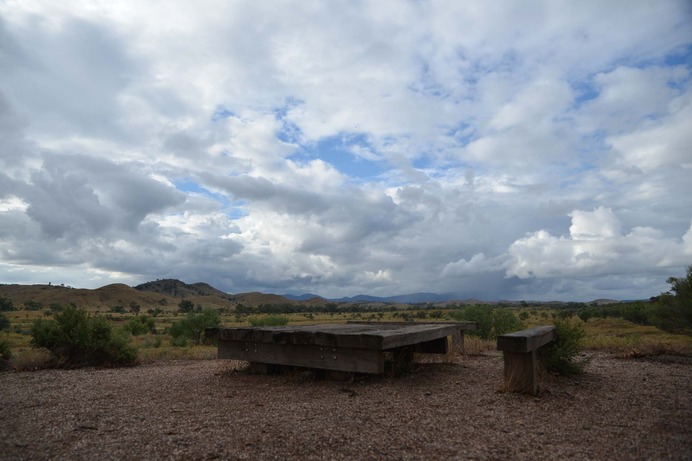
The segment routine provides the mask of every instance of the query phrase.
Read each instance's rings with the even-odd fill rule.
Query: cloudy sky
[[[0,5],[0,283],[59,283],[89,289],[116,282],[134,285],[159,278],[203,281],[227,292],[315,293],[330,297],[370,294],[383,296],[417,292],[452,292],[485,299],[579,300],[647,298],[667,289],[667,276],[683,275],[692,255],[692,2],[681,1],[359,1],[63,1],[1,0]]]

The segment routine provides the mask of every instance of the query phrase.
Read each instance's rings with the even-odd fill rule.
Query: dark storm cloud
[[[67,235],[94,237],[102,235],[111,230],[124,231],[134,231],[147,215],[183,203],[186,198],[175,189],[150,178],[137,171],[135,165],[125,166],[108,161],[85,156],[49,155],[44,161],[41,169],[33,172],[31,176],[31,183],[24,186],[22,196],[28,203],[27,214],[39,224],[47,236],[54,238]]]

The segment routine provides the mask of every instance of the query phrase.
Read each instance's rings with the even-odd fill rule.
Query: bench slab
[[[536,327],[498,336],[497,341],[497,350],[503,351],[524,353],[534,351],[552,341],[556,338],[555,330],[555,326],[538,326]]]
[[[399,352],[405,349],[416,352],[445,354],[448,350],[447,337],[452,337],[453,344],[457,347],[463,341],[463,330],[475,329],[476,325],[472,322],[446,323],[405,323],[374,322],[364,323],[301,325],[269,327],[247,327],[208,329],[205,336],[218,338],[218,357],[253,362],[351,372],[374,373],[384,373],[384,352]]]

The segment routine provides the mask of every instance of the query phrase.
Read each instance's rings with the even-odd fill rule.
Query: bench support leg
[[[505,391],[526,393],[534,396],[538,394],[538,361],[536,355],[536,351],[526,352],[527,353],[503,351],[504,363],[504,383]]]

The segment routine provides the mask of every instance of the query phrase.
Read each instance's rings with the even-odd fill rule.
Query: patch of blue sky
[[[595,99],[599,96],[600,90],[594,82],[592,77],[591,79],[574,82],[571,82],[571,85],[576,94],[574,101],[573,106],[576,109],[588,102]]]
[[[372,151],[372,147],[365,136],[360,134],[327,137],[312,145],[304,145],[290,158],[295,161],[319,159],[331,165],[343,174],[358,180],[368,180],[373,179],[386,172],[389,168],[384,160],[373,160],[357,154],[357,150]]]
[[[232,219],[238,219],[247,215],[245,208],[246,202],[243,200],[230,201],[227,196],[221,193],[215,192],[208,189],[196,182],[189,179],[183,179],[185,180],[175,181],[174,184],[178,190],[182,192],[199,195],[218,202],[226,215]]]
[[[692,43],[687,43],[677,48],[663,58],[663,64],[666,66],[683,66],[688,68],[692,68]]]
[[[290,110],[304,103],[304,102],[296,98],[288,97],[282,106],[275,107],[272,111],[277,120],[282,121],[282,126],[277,135],[278,139],[287,143],[299,143],[302,136],[302,131],[298,128],[300,127],[286,117],[290,111]]]
[[[232,111],[222,106],[217,106],[211,118],[212,122],[218,122],[216,121],[227,119],[235,115],[236,114]]]
[[[249,215],[245,208],[246,202],[244,201],[235,202],[235,207],[227,208],[224,213],[231,219],[235,220],[240,219]]]
[[[292,109],[305,103],[303,101],[294,97],[290,96],[285,99],[284,105],[279,106],[275,107],[272,111],[275,115],[278,120],[283,120],[290,111]]]
[[[452,138],[458,146],[465,146],[478,138],[474,126],[468,122],[460,122],[452,126],[443,127],[445,136]]]
[[[277,132],[277,138],[283,142],[292,144],[299,143],[302,137],[302,132],[298,126],[294,123],[286,119],[281,119],[282,125],[281,129]]]

